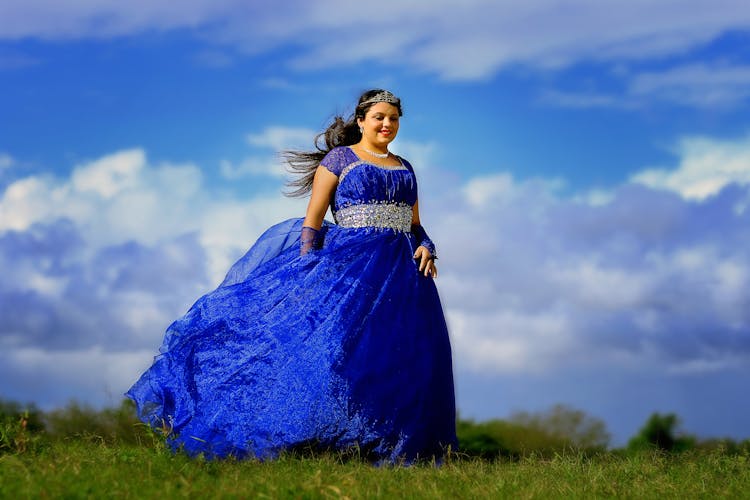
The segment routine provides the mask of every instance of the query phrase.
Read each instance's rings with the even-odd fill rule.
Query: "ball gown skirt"
[[[171,446],[193,455],[273,458],[283,451],[309,447],[330,450],[355,450],[377,463],[405,463],[444,456],[447,449],[456,447],[454,394],[450,344],[439,297],[433,280],[420,274],[412,254],[420,243],[411,231],[368,225],[368,219],[354,227],[324,222],[320,247],[300,256],[301,219],[291,219],[270,227],[230,270],[221,286],[199,299],[186,314],[168,328],[158,357],[126,394],[136,402],[139,418],[156,428],[166,429]]]

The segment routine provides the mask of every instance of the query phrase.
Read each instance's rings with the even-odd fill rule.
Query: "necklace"
[[[388,157],[390,153],[391,152],[381,153],[377,153],[369,150],[365,148],[362,148],[364,151],[373,156],[379,158],[384,159]]]

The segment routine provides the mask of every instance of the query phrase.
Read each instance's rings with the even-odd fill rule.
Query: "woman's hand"
[[[414,253],[414,259],[419,261],[419,271],[424,273],[424,276],[429,276],[433,278],[436,278],[438,274],[433,257],[428,249],[424,246],[420,245]]]

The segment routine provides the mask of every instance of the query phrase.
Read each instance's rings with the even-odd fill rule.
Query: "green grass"
[[[90,436],[86,438],[36,443],[24,450],[0,455],[0,498],[59,497],[69,498],[114,497],[139,498],[219,497],[300,498],[551,498],[625,497],[630,498],[750,498],[750,457],[746,454],[730,454],[717,450],[676,454],[645,453],[628,456],[610,452],[587,458],[581,455],[559,455],[552,458],[526,458],[515,461],[491,461],[474,458],[454,457],[442,466],[422,465],[407,467],[375,467],[357,460],[345,460],[335,455],[310,457],[288,456],[269,462],[191,459],[181,454],[173,454],[158,443],[147,446],[111,444]]]

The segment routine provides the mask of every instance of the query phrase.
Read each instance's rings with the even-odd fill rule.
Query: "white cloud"
[[[91,192],[96,194],[105,199],[110,199],[115,195],[125,190],[135,188],[140,172],[145,164],[145,155],[143,150],[135,150],[123,151],[104,157],[89,164],[76,168],[72,176],[72,186],[74,190],[82,193]]]
[[[657,189],[673,191],[688,199],[700,201],[717,194],[729,184],[750,185],[750,134],[743,138],[735,141],[698,137],[691,137],[681,140],[677,147],[677,153],[680,157],[680,163],[677,168],[652,168],[633,174],[632,181]]]
[[[573,200],[593,206],[602,206],[611,203],[615,197],[615,193],[610,190],[599,188],[594,188],[574,196]]]
[[[635,76],[629,84],[629,91],[632,96],[656,98],[690,106],[712,108],[718,106],[729,106],[743,101],[750,97],[750,66],[711,65],[705,64],[693,64],[682,66],[677,66],[661,72],[642,73]]]
[[[512,176],[508,173],[502,173],[471,179],[463,188],[463,192],[469,203],[475,206],[481,206],[492,199],[507,198],[515,194],[513,180]]]
[[[568,356],[574,346],[575,341],[567,318],[552,309],[532,315],[525,314],[511,307],[501,307],[479,312],[472,312],[449,308],[447,312],[447,320],[450,325],[458,369],[486,373],[543,373],[559,362],[560,356]]]
[[[235,180],[243,177],[250,176],[285,177],[285,167],[278,161],[276,161],[272,158],[247,157],[239,163],[235,163],[225,160],[220,161],[220,172],[223,177],[230,180]]]
[[[14,160],[9,154],[0,152],[0,170],[1,170],[9,168],[14,165]]]
[[[36,37],[44,39],[75,39],[83,37],[94,37],[101,38],[134,34],[149,30],[164,30],[184,28],[195,28],[230,15],[232,7],[240,7],[241,2],[220,0],[216,1],[190,0],[183,2],[179,8],[168,2],[134,0],[126,6],[118,2],[110,0],[79,0],[62,3],[46,0],[31,0],[27,2],[12,0],[0,4],[0,38],[11,39],[18,39],[26,37]]]
[[[546,90],[540,94],[539,99],[542,103],[549,104],[560,107],[573,108],[628,108],[633,107],[632,101],[624,99],[620,96],[610,95],[593,92],[565,92],[557,90]]]
[[[288,173],[286,166],[281,157],[284,150],[310,150],[313,146],[313,140],[318,133],[310,129],[299,127],[270,126],[257,133],[247,134],[246,140],[249,145],[255,148],[274,151],[274,156],[266,154],[249,156],[236,163],[225,160],[220,161],[220,173],[225,179],[234,180],[250,176],[257,176],[275,178],[285,178]]]
[[[114,153],[75,167],[69,179],[32,176],[12,182],[0,197],[0,230],[26,231],[35,223],[45,223],[61,218],[68,218],[81,228],[87,240],[98,247],[134,240],[148,244],[154,244],[190,232],[197,232],[209,253],[209,264],[214,282],[221,279],[231,260],[230,255],[245,247],[268,225],[283,218],[304,215],[304,207],[299,200],[290,200],[281,195],[281,186],[268,196],[260,195],[246,201],[225,195],[216,196],[205,188],[200,170],[196,165],[149,164],[144,150],[134,149]]]
[[[642,108],[654,102],[660,102],[690,107],[712,109],[728,109],[741,104],[750,98],[750,66],[717,62],[685,64],[646,72],[615,71],[614,76],[622,81],[623,90],[619,93],[604,93],[595,89],[579,91],[543,90],[538,98],[541,103],[570,108],[606,108],[637,109]]]
[[[644,269],[636,270],[608,265],[607,263],[597,262],[590,256],[585,256],[577,263],[574,258],[568,259],[565,266],[553,265],[545,269],[549,282],[555,284],[555,288],[568,290],[569,298],[575,301],[583,308],[604,311],[622,311],[638,307],[644,298],[653,293],[654,286],[651,282],[651,274]]]
[[[31,394],[36,395],[46,410],[62,407],[74,399],[78,401],[110,406],[118,405],[123,398],[122,394],[150,364],[154,354],[153,350],[135,350],[127,352],[110,352],[98,346],[72,350],[52,352],[43,348],[28,347],[3,351],[0,355],[1,368],[0,373],[5,380],[13,380],[14,384],[3,387],[4,397],[26,402]],[[96,399],[92,399],[92,395],[97,395]]]
[[[252,146],[271,149],[278,152],[288,149],[301,148],[308,148],[312,147],[312,141],[318,132],[305,128],[297,127],[269,126],[260,133],[247,135],[247,142]]]
[[[407,159],[413,165],[417,172],[427,170],[438,162],[439,148],[437,143],[433,141],[422,143],[409,140],[398,137],[390,144],[390,150],[395,153]]]
[[[441,276],[437,282],[449,317],[458,369],[485,374],[546,374],[606,367],[624,373],[637,370],[686,375],[704,371],[731,370],[750,360],[750,260],[745,250],[750,239],[747,215],[733,208],[750,196],[748,138],[729,140],[687,138],[681,141],[675,166],[663,170],[661,179],[677,179],[669,182],[628,184],[610,189],[564,197],[557,182],[538,179],[516,180],[506,173],[468,179],[461,187],[422,194],[432,198],[431,226],[426,227],[437,241]],[[712,194],[695,204],[695,195]]]
[[[249,3],[238,0],[211,1],[203,0],[176,3],[140,0],[126,4],[109,1],[56,3],[50,0],[12,1],[0,5],[0,38],[15,39],[30,37],[53,39],[124,36],[151,30],[193,29],[202,37],[209,36],[217,45],[230,45],[242,52],[256,54],[285,46],[303,47],[291,55],[287,63],[298,68],[315,68],[367,61],[408,65],[453,80],[471,80],[487,78],[503,68],[518,63],[540,68],[553,69],[583,60],[610,61],[650,59],[680,53],[707,42],[726,31],[747,29],[750,24],[750,13],[743,0],[689,1],[667,0],[656,3],[647,0],[602,2],[578,0],[561,4],[553,0],[536,0],[522,3],[506,1],[476,0],[461,3],[431,0],[408,2],[389,0],[380,3],[377,9],[363,9],[356,4],[339,0],[308,2],[293,0],[273,4]],[[377,32],[377,44],[363,34]]]

